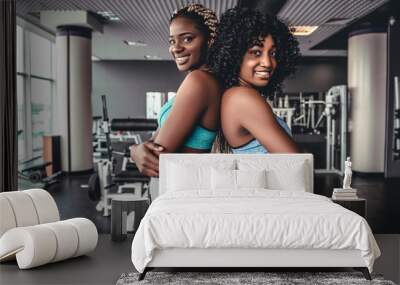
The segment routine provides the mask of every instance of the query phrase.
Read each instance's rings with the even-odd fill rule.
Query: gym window
[[[20,168],[25,166],[20,164],[28,160],[42,156],[43,148],[43,136],[52,134],[53,130],[53,108],[54,104],[56,83],[55,62],[55,44],[53,36],[31,24],[17,17],[17,48],[16,52],[17,58],[17,86],[18,120],[18,157]]]

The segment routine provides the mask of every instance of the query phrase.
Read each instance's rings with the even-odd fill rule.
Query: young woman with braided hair
[[[218,79],[224,91],[221,104],[221,130],[217,137],[220,152],[247,153],[292,153],[300,151],[292,139],[290,130],[284,121],[275,115],[265,98],[280,90],[283,80],[289,75],[294,73],[299,56],[298,42],[290,32],[287,26],[275,17],[263,14],[258,11],[237,7],[228,10],[222,15],[218,30],[218,36],[209,52],[208,66]]]
[[[176,96],[162,107],[159,116],[159,129],[150,141],[131,147],[131,156],[142,173],[149,176],[158,176],[158,155],[162,152],[182,152],[203,153],[210,152],[219,127],[220,109],[220,98],[221,92],[218,82],[205,65],[208,50],[216,36],[217,18],[214,12],[198,4],[191,4],[174,13],[170,20],[169,50],[179,71],[188,73],[178,90]]]

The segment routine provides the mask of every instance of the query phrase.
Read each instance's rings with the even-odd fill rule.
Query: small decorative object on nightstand
[[[364,199],[358,198],[357,193],[357,189],[351,187],[352,171],[352,164],[349,156],[345,162],[345,167],[343,183],[343,188],[334,188],[332,196],[332,201],[356,213],[365,218],[366,216],[366,200]]]
[[[351,187],[352,170],[351,168],[352,164],[349,156],[345,162],[345,169],[343,183],[343,187],[341,188],[334,188],[332,196],[332,199],[341,200],[353,200],[358,198],[357,195],[357,189]]]

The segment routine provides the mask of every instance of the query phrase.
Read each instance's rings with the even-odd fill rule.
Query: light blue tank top
[[[264,153],[268,153],[268,150],[264,148],[264,147],[258,140],[254,139],[242,146],[236,148],[232,148],[232,152],[235,154],[254,154],[259,153],[257,154]],[[277,121],[284,130],[291,136],[292,136],[291,130],[283,119],[277,116],[275,116]]]
[[[199,125],[196,125],[193,131],[188,137],[184,143],[184,146],[196,149],[207,150],[211,149],[216,136],[216,131],[210,130]],[[174,97],[169,100],[161,107],[160,112],[158,117],[158,121],[159,127],[162,127],[170,112],[172,108],[175,97]]]

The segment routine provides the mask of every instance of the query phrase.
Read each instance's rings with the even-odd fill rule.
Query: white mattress
[[[367,267],[372,271],[374,261],[380,254],[379,248],[365,219],[354,213],[332,202],[327,197],[304,192],[283,191],[260,189],[248,189],[229,193],[225,192],[218,196],[209,196],[202,192],[197,191],[173,192],[162,195],[153,202],[142,221],[134,238],[132,246],[132,262],[140,273],[152,259],[155,249],[180,248],[248,248],[293,249],[355,249],[360,251]]]

